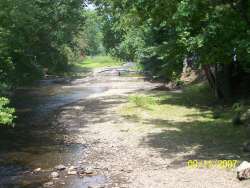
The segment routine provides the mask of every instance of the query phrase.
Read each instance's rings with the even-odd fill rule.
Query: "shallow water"
[[[63,82],[59,84],[53,80],[45,80],[38,83],[36,87],[24,88],[18,89],[13,97],[13,104],[17,110],[17,114],[19,117],[14,128],[9,128],[1,127],[0,134],[0,187],[15,188],[24,187],[33,188],[41,187],[45,182],[49,181],[49,174],[54,166],[61,164],[68,165],[74,165],[83,156],[86,149],[86,145],[77,143],[65,143],[64,140],[65,136],[69,137],[73,134],[71,130],[63,129],[51,123],[57,110],[64,106],[85,98],[93,94],[104,92],[107,88],[97,87],[84,87],[85,84],[71,86],[71,84],[67,82]],[[59,181],[56,187],[84,188],[93,183],[101,183],[105,181],[105,177],[100,176],[85,178],[72,177],[64,178],[65,185],[61,186]],[[31,172],[37,168],[41,168],[49,171],[44,173],[32,174]]]

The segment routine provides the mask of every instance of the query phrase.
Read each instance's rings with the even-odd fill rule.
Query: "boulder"
[[[248,179],[250,178],[250,163],[246,161],[243,162],[238,166],[236,170],[237,172],[237,177],[239,180],[243,180]]]

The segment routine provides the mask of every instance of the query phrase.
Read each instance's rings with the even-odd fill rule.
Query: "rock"
[[[41,170],[41,168],[37,168],[33,171],[36,172],[40,172]]]
[[[71,166],[67,169],[70,170],[71,170],[71,171],[76,169],[76,167],[75,166]]]
[[[240,180],[249,179],[250,177],[250,163],[246,161],[242,162],[236,169],[237,173],[237,178]]]
[[[66,169],[66,166],[65,166],[61,164],[61,165],[56,166],[55,169],[59,171],[62,171]]]
[[[70,175],[76,175],[77,173],[77,171],[75,170],[68,170],[67,174]]]
[[[82,166],[78,168],[77,171],[78,175],[82,177],[86,175],[89,176],[94,175],[94,171],[92,167],[84,167]]]
[[[74,166],[70,166],[68,169],[67,174],[70,175],[76,175],[77,174],[77,170],[75,169],[78,169]]]
[[[51,187],[54,185],[53,182],[47,182],[46,184],[45,182],[43,186],[44,188]]]
[[[50,175],[51,178],[58,178],[59,177],[59,173],[57,172],[52,172]]]
[[[94,172],[92,167],[86,167],[84,171],[87,175],[93,174]]]

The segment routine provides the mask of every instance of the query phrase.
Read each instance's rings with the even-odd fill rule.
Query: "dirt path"
[[[174,166],[171,165],[172,159],[162,155],[156,147],[150,147],[147,143],[147,139],[150,134],[163,131],[161,128],[154,128],[150,124],[143,128],[137,123],[126,119],[120,116],[118,112],[121,105],[125,103],[129,94],[138,92],[144,90],[150,90],[158,85],[146,82],[139,78],[121,77],[115,74],[107,75],[95,73],[97,74],[86,83],[82,87],[101,86],[109,89],[101,94],[91,95],[85,99],[65,107],[61,110],[57,117],[57,123],[61,123],[64,126],[71,127],[75,132],[74,142],[81,143],[87,143],[89,149],[85,156],[82,156],[82,160],[94,166],[98,173],[105,175],[107,179],[106,187],[133,188],[177,188],[181,187],[186,188],[239,188],[247,187],[247,182],[239,182],[236,178],[236,173],[232,170],[208,169],[189,169],[185,163]],[[162,144],[160,138],[158,144]]]

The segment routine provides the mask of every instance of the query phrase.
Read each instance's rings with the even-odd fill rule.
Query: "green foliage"
[[[90,11],[87,11],[86,14],[86,20],[84,26],[84,31],[83,35],[85,39],[86,43],[85,51],[86,55],[92,56],[97,55],[104,54],[105,52],[105,50],[103,46],[103,34],[101,30],[102,23],[101,22],[101,18],[97,15],[96,11],[92,11],[94,10]]]
[[[133,104],[138,107],[145,108],[150,108],[150,106],[158,104],[157,103],[158,99],[150,96],[144,95],[132,95],[130,96],[129,97],[129,102]]]
[[[237,113],[242,113],[244,110],[244,105],[242,103],[238,102],[236,103],[234,103],[232,107],[232,110]]]
[[[25,0],[21,1],[17,0],[2,0],[0,3],[1,10],[0,11],[0,55],[1,53],[0,62],[0,82],[6,82],[9,84],[23,84],[38,78],[43,74],[43,69],[45,68],[49,69],[49,72],[61,71],[65,70],[71,59],[72,53],[76,53],[79,46],[76,39],[82,28],[84,21],[84,14],[83,2],[80,0],[74,0],[66,1],[56,0],[52,1],[48,0]]]
[[[8,125],[12,124],[12,123],[15,118],[15,116],[13,115],[15,111],[13,108],[5,107],[9,104],[9,100],[7,98],[1,97],[0,98],[0,125]]]
[[[196,61],[192,62],[198,67],[203,64],[224,64],[232,62],[233,50],[235,48],[237,52],[237,58],[245,70],[250,70],[249,52],[250,40],[249,36],[250,29],[249,0],[243,1],[235,1],[186,0],[177,1],[171,0],[167,1],[163,0],[157,1],[150,0],[132,1],[123,0],[119,1],[105,0],[93,0],[104,20],[104,26],[103,28],[105,45],[107,51],[124,59],[136,61],[143,63],[144,69],[157,78],[172,79],[176,79],[180,75],[182,68],[182,62],[185,57],[196,56]]]

